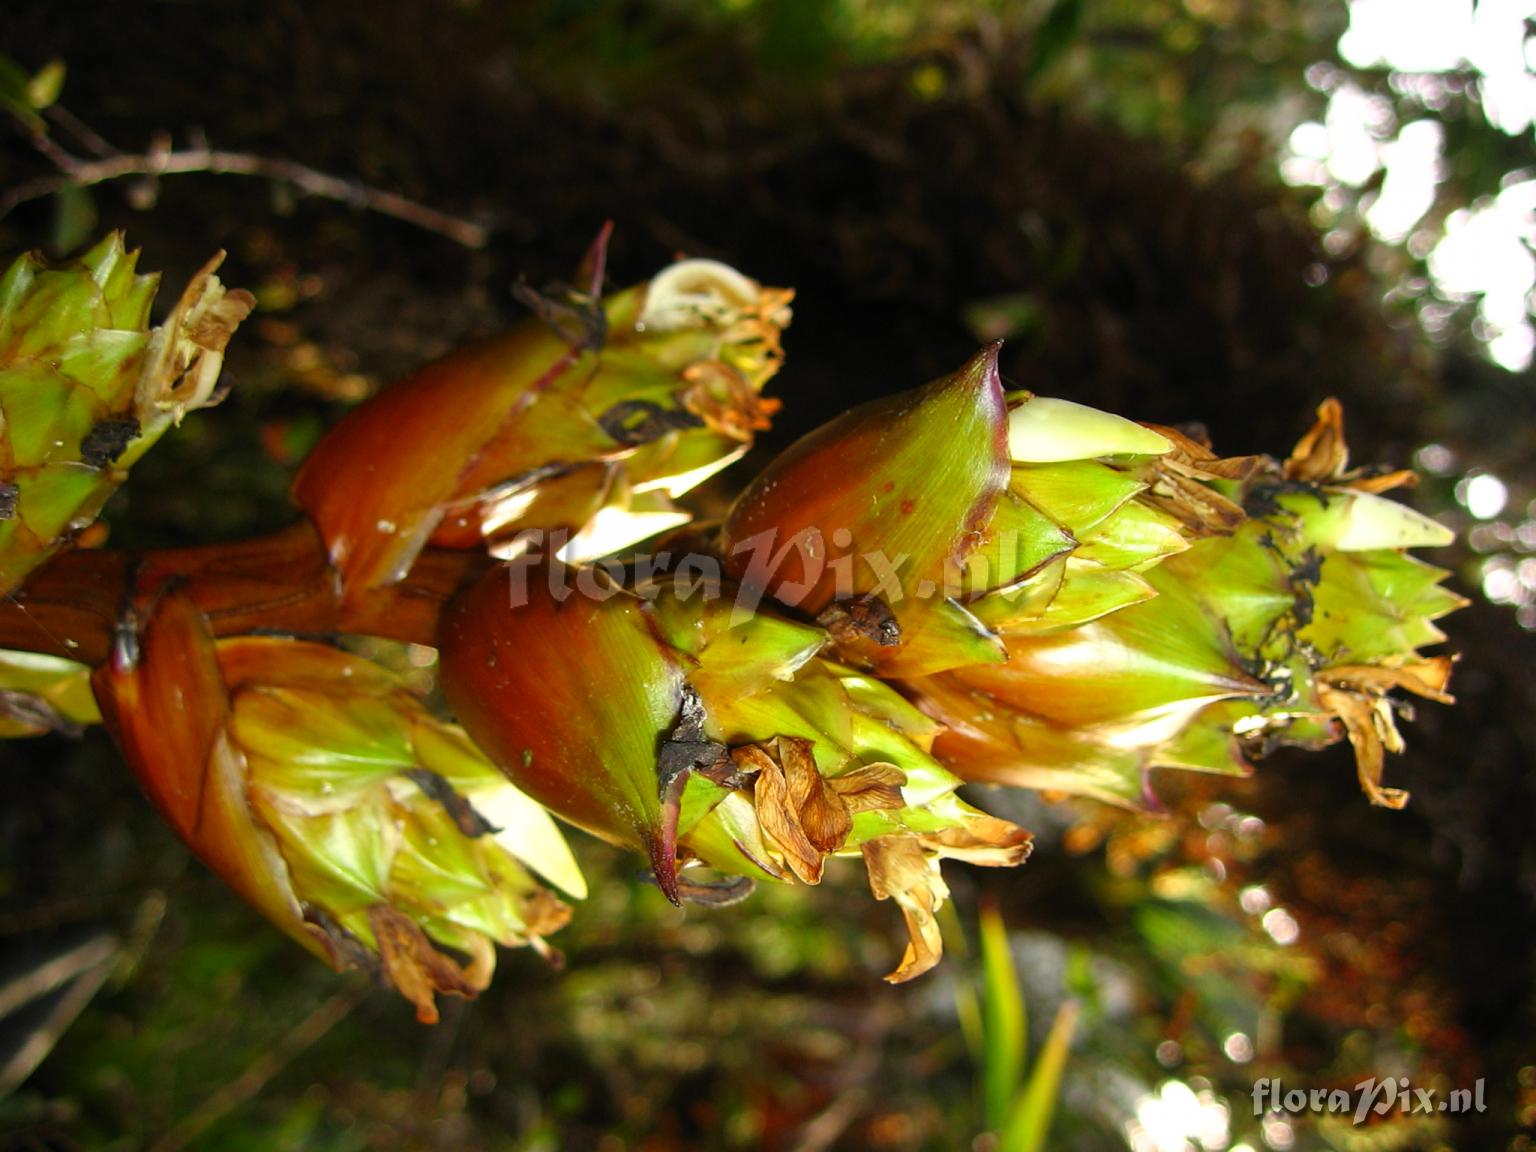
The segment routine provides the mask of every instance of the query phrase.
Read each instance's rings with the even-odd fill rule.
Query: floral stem
[[[312,634],[349,632],[429,645],[435,644],[440,608],[465,581],[490,563],[479,553],[430,550],[421,556],[403,582],[346,598],[316,531],[306,522],[267,536],[223,544],[144,552],[77,550],[63,553],[38,570],[21,590],[0,603],[0,647],[39,652],[97,665],[109,658],[116,627],[125,608],[135,596],[177,584],[206,615],[216,636],[272,631]]]

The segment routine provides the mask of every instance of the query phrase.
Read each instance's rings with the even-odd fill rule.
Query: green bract
[[[213,273],[223,256],[215,257],[195,276],[165,322],[155,329],[147,325],[159,277],[136,274],[137,252],[126,251],[120,234],[114,232],[78,259],[52,268],[36,253],[18,258],[0,280],[0,592],[14,591],[37,565],[92,523],[133,464],[185,412],[211,403],[226,341],[254,304],[246,292],[226,292]]]
[[[1397,688],[1445,702],[1451,658],[1423,656],[1418,650],[1445,639],[1432,622],[1464,603],[1440,585],[1447,573],[1404,554],[1406,548],[1448,543],[1444,527],[1377,493],[1402,475],[1372,480],[1344,473],[1342,459],[1319,463],[1306,447],[1327,437],[1342,454],[1342,429],[1313,430],[1286,464],[1268,460],[1228,487],[1250,512],[1229,534],[1202,537],[1138,574],[1146,595],[1077,628],[1037,628],[1027,621],[999,621],[1009,660],[1005,664],[971,667],[908,682],[907,690],[947,727],[936,748],[967,779],[998,781],[1138,805],[1151,797],[1147,774],[1153,767],[1246,775],[1253,760],[1280,743],[1317,747],[1347,736],[1355,746],[1362,787],[1374,803],[1401,807],[1407,793],[1380,787],[1383,751],[1401,749],[1388,692]],[[1320,427],[1342,420],[1336,405],[1324,405]]]
[[[1007,660],[1004,633],[1055,631],[1083,624],[1154,595],[1140,573],[1213,532],[1226,531],[1242,514],[1205,482],[1243,467],[1240,462],[1220,462],[1183,440],[1082,405],[1022,393],[1004,394],[996,367],[996,348],[988,348],[957,372],[923,388],[864,405],[805,437],[772,463],[739,498],[725,524],[720,545],[732,574],[750,588],[817,618],[831,630],[843,657],[882,676],[907,678]]]
[[[878,898],[895,898],[907,919],[912,943],[891,980],[915,977],[936,963],[941,947],[934,913],[945,895],[936,860],[949,855],[985,864],[1012,865],[1024,859],[1029,840],[1021,830],[969,807],[953,795],[960,781],[929,755],[935,725],[881,681],[820,656],[829,639],[823,630],[764,611],[746,612],[719,586],[653,588],[650,600],[557,567],[495,570],[451,605],[443,622],[442,665],[445,693],[467,730],[514,782],[553,812],[611,841],[645,852],[668,897],[716,900],[736,890],[693,880],[696,865],[747,878],[818,883],[829,855],[862,855]],[[575,659],[541,658],[540,654],[580,654]]]
[[[236,890],[284,930],[337,968],[360,966],[374,970],[414,1003],[423,1022],[436,1020],[436,993],[472,996],[486,986],[495,967],[494,945],[537,947],[569,919],[569,908],[533,879],[530,869],[578,898],[586,893],[580,874],[550,815],[506,781],[459,729],[436,719],[389,673],[371,661],[307,641],[260,636],[214,642],[198,609],[174,591],[158,598],[144,623],[94,676],[104,716],[144,789],[188,846]]]
[[[1445,574],[1404,556],[1405,549],[1449,543],[1447,529],[1379,493],[1406,478],[1349,472],[1338,406],[1330,402],[1287,463],[1253,457],[1223,459],[1176,430],[1149,427],[1067,401],[1002,391],[992,347],[949,378],[851,411],[793,445],[736,501],[720,541],[730,571],[748,587],[827,626],[842,660],[893,681],[945,726],[935,749],[962,776],[1079,793],[1130,805],[1150,798],[1146,772],[1154,766],[1245,773],[1250,758],[1276,742],[1323,743],[1347,734],[1358,750],[1362,785],[1375,803],[1401,804],[1403,795],[1379,788],[1382,750],[1400,746],[1386,694],[1394,686],[1442,700],[1450,661],[1422,658],[1416,649],[1442,639],[1430,622],[1461,603],[1437,585]]]
[[[455,352],[383,390],[344,418],[318,445],[296,477],[295,497],[318,528],[348,597],[402,580],[424,547],[485,548],[506,557],[522,550],[524,531],[564,532],[560,553],[570,561],[602,556],[691,519],[671,501],[742,455],[778,405],[759,393],[780,364],[779,333],[789,321],[789,291],[764,287],[715,260],[687,260],[665,269],[647,282],[603,297],[569,290],[550,296],[521,291],[536,313],[484,343]],[[594,285],[601,283],[601,240],[594,252]]]

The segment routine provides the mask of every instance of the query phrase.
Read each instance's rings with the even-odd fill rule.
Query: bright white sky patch
[[[1469,477],[1462,483],[1457,485],[1457,496],[1472,515],[1479,519],[1491,519],[1503,511],[1508,499],[1507,487],[1498,477],[1489,473],[1481,473]]]
[[[1339,41],[1340,54],[1355,67],[1391,67],[1395,89],[1417,91],[1431,108],[1442,106],[1447,82],[1435,75],[1470,66],[1479,73],[1476,96],[1490,123],[1510,134],[1528,133],[1536,122],[1536,39],[1526,40],[1525,20],[1536,19],[1535,0],[1443,0],[1351,0],[1349,29]],[[1385,168],[1380,190],[1360,198],[1365,221],[1380,241],[1402,244],[1433,205],[1438,184],[1443,177],[1444,128],[1431,117],[1397,126],[1391,102],[1347,81],[1332,86],[1325,122],[1301,124],[1290,136],[1290,154],[1281,163],[1282,177],[1290,183],[1360,187]],[[1497,197],[1452,214],[1428,262],[1438,290],[1449,298],[1479,299],[1478,334],[1495,362],[1518,372],[1531,364],[1536,338],[1530,315],[1536,296],[1536,181],[1526,180],[1504,189]]]
[[[1523,21],[1536,15],[1536,0],[1482,0],[1474,7],[1470,0],[1351,0],[1350,27],[1340,40],[1340,52],[1349,63],[1361,68],[1385,65],[1402,72],[1446,72],[1468,63],[1483,76],[1480,99],[1491,122],[1512,134],[1523,130],[1536,121],[1536,77],[1529,71]]]
[[[1441,161],[1444,135],[1443,127],[1437,120],[1423,119],[1404,124],[1396,139],[1381,148],[1381,156],[1386,172],[1380,194],[1366,213],[1369,225],[1378,236],[1389,243],[1401,243],[1434,203],[1436,187],[1443,174]]]
[[[1138,1103],[1136,1118],[1127,1125],[1128,1142],[1134,1152],[1189,1152],[1227,1148],[1229,1139],[1230,1112],[1226,1104],[1205,1087],[1198,1093],[1184,1083],[1172,1080],[1163,1083],[1156,1094],[1149,1094]]]
[[[1536,340],[1529,313],[1531,294],[1536,288],[1536,260],[1529,245],[1536,242],[1536,181],[1527,180],[1504,189],[1492,202],[1455,212],[1447,219],[1445,236],[1430,255],[1429,268],[1439,288],[1447,294],[1466,296],[1482,295],[1478,314],[1489,328],[1488,351],[1497,362],[1516,371],[1529,365]]]
[[[1326,126],[1330,147],[1327,163],[1330,173],[1342,183],[1355,187],[1363,185],[1382,166],[1378,140],[1392,129],[1394,118],[1391,102],[1384,97],[1368,93],[1352,84],[1339,86],[1330,100],[1326,117]]]

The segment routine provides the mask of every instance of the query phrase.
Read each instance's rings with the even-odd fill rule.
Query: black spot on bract
[[[96,468],[106,467],[118,459],[131,441],[139,436],[141,429],[138,421],[132,418],[104,420],[94,425],[80,445],[81,457],[86,464]]]

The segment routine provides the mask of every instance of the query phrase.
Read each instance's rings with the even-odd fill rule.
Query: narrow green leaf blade
[[[997,1152],[1041,1152],[1045,1149],[1079,1012],[1078,1002],[1069,1000],[1059,1009],[1032,1073],[997,1144]]]
[[[982,1007],[984,1120],[989,1130],[1000,1131],[1009,1120],[1013,1102],[1025,1073],[1026,1016],[1024,1003],[1003,920],[995,904],[989,903],[980,910],[979,930],[983,985]]]

